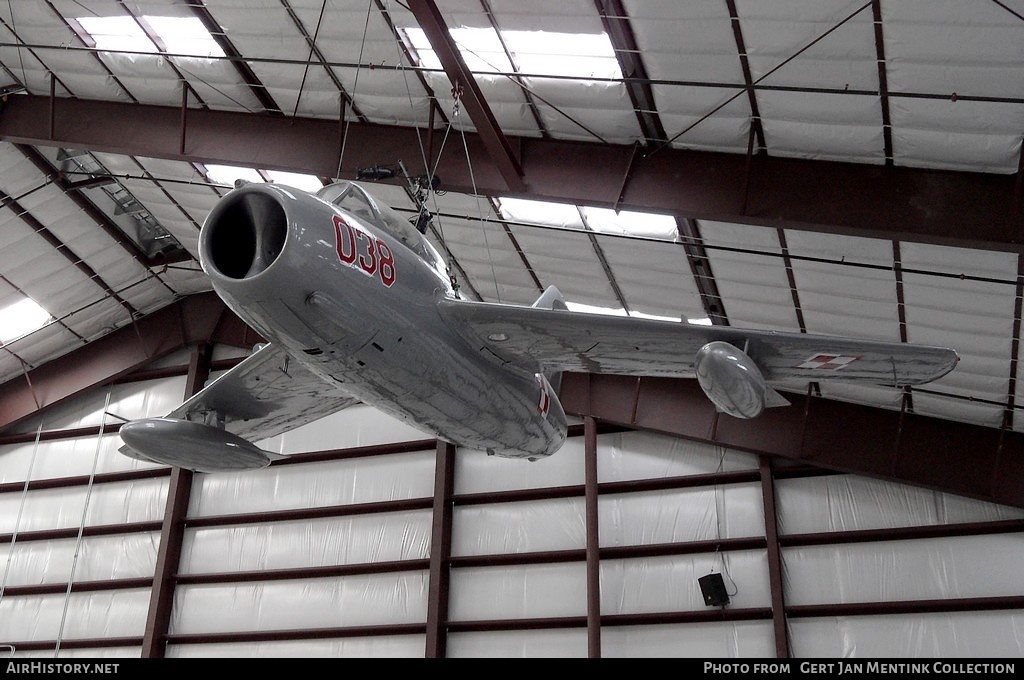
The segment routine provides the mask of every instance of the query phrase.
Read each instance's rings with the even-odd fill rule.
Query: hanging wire
[[[731,597],[738,593],[738,587],[731,575],[729,569],[727,555],[721,550],[720,545],[724,533],[723,524],[725,513],[725,505],[724,490],[719,482],[716,482],[714,488],[716,516],[716,546],[715,553],[720,563],[723,576],[732,586],[731,593],[727,588],[727,594]],[[725,447],[715,444],[715,449],[718,454],[718,462],[714,474],[719,475],[724,472],[724,460],[726,453]]]
[[[415,126],[416,136],[424,169],[427,173],[426,180],[426,187],[433,187],[437,169],[452,127],[451,121],[449,119],[437,154],[437,158],[432,168],[428,158],[419,127]],[[446,256],[446,271],[456,295],[458,295],[459,286],[451,266],[452,254],[445,237],[443,222],[438,215],[437,222],[437,236]],[[396,38],[395,43],[399,67],[402,73],[411,113],[415,115],[415,106],[401,49]],[[432,200],[435,215],[439,214],[436,198],[438,192],[434,191]],[[424,208],[423,202],[414,198],[418,202],[417,209],[421,212]],[[385,2],[385,9],[390,15],[390,2]],[[454,87],[452,91],[454,96],[456,91]]]
[[[327,0],[323,0],[320,10],[319,16],[309,48],[309,53],[300,83],[292,116],[294,119],[297,115],[298,109],[300,105],[301,98],[308,75],[309,68],[312,62],[316,43],[324,14],[326,8]]]
[[[715,559],[723,576],[723,580],[727,579],[732,585],[732,590],[726,587],[727,596],[732,597],[738,593],[738,586],[730,574],[727,557],[720,545],[723,538],[723,522],[725,514],[725,506],[724,491],[720,482],[716,481],[713,488],[715,509],[716,534]],[[716,480],[724,471],[724,460],[727,452],[725,446],[714,444],[714,450],[718,457],[715,469]],[[714,439],[714,433],[719,413],[716,409],[715,416],[709,421],[705,435],[705,439],[710,441]],[[714,572],[715,563],[713,563],[709,573]]]
[[[458,297],[459,284],[452,268],[453,257],[447,240],[444,234],[444,222],[439,215],[440,211],[437,202],[437,195],[434,191],[432,199],[435,215],[438,215],[437,222],[437,235],[446,254],[446,271],[453,289]],[[443,152],[445,144],[454,125],[454,121],[458,116],[460,110],[457,97],[452,112],[452,118],[447,123],[444,136],[433,167],[429,169],[427,180],[428,186],[432,186]],[[453,87],[452,92],[454,97],[458,89]]]
[[[40,416],[40,421],[37,428],[29,465],[23,487],[11,540],[2,580],[0,580],[0,601],[2,601],[9,575],[19,532],[21,519],[27,500],[29,487],[36,460],[43,427],[43,420]]]
[[[369,0],[367,4],[367,11],[361,41],[357,64],[362,64],[362,60],[366,39],[371,10],[373,5],[373,0]],[[349,128],[351,123],[351,118],[347,116],[342,141],[342,147],[340,153],[337,171],[335,176],[340,177],[347,141]],[[361,68],[357,68],[350,98],[354,107],[355,99]]]
[[[85,500],[83,507],[80,525],[78,530],[73,558],[59,627],[55,645],[54,658],[58,657],[66,621],[75,574],[80,553],[83,536],[97,469],[100,452],[101,452],[106,421],[106,415],[109,409],[111,390],[109,387],[106,395],[98,433],[95,454],[88,482]]]
[[[734,100],[747,93],[748,87],[752,87],[757,85],[826,37],[848,22],[861,12],[871,6],[872,2],[869,1],[797,51],[752,82],[750,86],[741,89],[733,95],[704,115],[667,140],[660,144],[646,155],[649,157],[669,146],[680,137],[722,109]]]
[[[426,186],[432,188],[445,146],[453,126],[461,111],[461,96],[463,89],[461,84],[455,83],[451,90],[453,100],[452,116],[448,121],[433,167],[427,156],[419,127],[415,128],[423,165],[427,172]],[[444,226],[437,203],[437,191],[431,191],[431,198],[437,223],[436,235],[445,252],[447,273],[456,296],[459,295],[459,285],[452,266],[453,258],[448,242],[444,234]],[[477,202],[478,214],[481,221],[485,223],[484,233],[485,245],[495,283],[496,295],[500,302],[500,295],[493,260],[490,251],[486,228],[489,219],[484,217],[480,204],[464,129],[460,128],[470,174],[474,196]],[[402,53],[396,36],[395,42],[399,67],[402,72],[411,112],[415,114],[415,108]],[[390,15],[390,0],[385,0],[385,10]],[[423,209],[423,204],[416,206],[419,210]],[[363,63],[360,57],[359,63]]]
[[[411,118],[415,120],[415,105],[408,79],[408,75],[405,63],[405,58],[397,36],[395,42],[395,47],[397,55],[397,63],[402,74],[410,109]],[[432,181],[433,175],[430,171],[429,160],[427,156],[419,126],[414,126],[424,169],[429,173],[428,180]],[[384,7],[389,17],[391,13],[390,6],[390,0],[385,0]]]
[[[483,227],[482,231],[484,236],[485,246],[495,288],[497,301],[501,303],[501,297],[493,258],[490,250],[488,237],[487,233],[488,219],[484,218],[479,194],[477,190],[471,157],[470,156],[464,127],[460,129],[467,164],[470,176],[472,189],[478,211],[478,217],[483,223]]]
[[[12,4],[12,0],[8,0],[8,4],[11,21],[11,32],[15,37],[19,44],[17,49],[19,62],[22,73],[22,84],[27,87],[28,82],[24,62],[22,45],[24,42],[18,34],[14,18],[14,12]]]

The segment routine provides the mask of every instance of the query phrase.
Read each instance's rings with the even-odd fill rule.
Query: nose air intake
[[[224,277],[239,280],[253,277],[266,270],[279,256],[285,244],[287,233],[287,218],[284,208],[276,197],[261,191],[241,191],[233,199],[228,199],[215,210],[205,224],[200,238],[206,258],[206,265]]]

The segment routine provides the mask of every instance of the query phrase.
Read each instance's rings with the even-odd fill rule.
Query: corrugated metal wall
[[[155,633],[166,656],[494,656],[771,657],[788,653],[800,657],[1022,656],[1024,605],[1017,568],[1024,555],[1024,511],[884,482],[764,461],[755,456],[657,434],[595,426],[592,451],[580,426],[559,454],[533,464],[461,449],[447,459],[431,438],[362,405],[263,444],[284,453],[323,452],[260,471],[194,476],[167,630]],[[14,644],[16,657],[138,656],[144,652],[168,488],[168,468],[140,463],[117,454],[119,420],[164,414],[185,395],[185,375],[108,386],[47,412],[0,446],[0,644]],[[724,608],[705,605],[697,579],[713,571],[722,574],[731,602]],[[451,525],[435,520],[435,509],[451,508]],[[588,556],[597,557],[597,581],[588,570]],[[596,478],[588,485],[588,458],[596,463]],[[596,524],[586,509],[596,501]]]

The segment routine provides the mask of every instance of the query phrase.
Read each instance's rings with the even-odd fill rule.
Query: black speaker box
[[[721,574],[717,573],[712,573],[698,579],[706,606],[722,606],[729,603],[729,597]]]

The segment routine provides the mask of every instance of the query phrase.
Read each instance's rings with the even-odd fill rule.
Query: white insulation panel
[[[515,225],[510,228],[532,268],[543,284],[557,286],[567,301],[605,307],[616,307],[620,306],[588,236],[585,232],[569,231]]]
[[[194,517],[375,502],[414,498],[430,498],[433,494],[433,477],[435,452],[404,453],[286,466],[273,466],[262,470],[197,476],[193,481],[189,514]]]
[[[731,450],[705,443],[641,431],[631,431],[622,433],[598,435],[598,482],[606,482],[650,479],[758,469],[758,461],[755,455]]]
[[[373,514],[248,525],[186,529],[180,567],[181,573],[200,573],[267,570],[421,559],[429,557],[432,515],[430,510]]]
[[[80,543],[75,539],[60,539],[44,541],[18,541],[0,544],[0,572],[6,587],[59,583],[136,578],[153,576],[160,537],[158,531],[106,536],[85,536]]]
[[[760,487],[756,484],[731,484],[722,486],[603,495],[599,499],[599,529],[601,546],[624,546],[697,541],[756,536],[763,536],[765,532]]]
[[[212,632],[233,632],[421,623],[426,620],[428,578],[426,572],[405,572],[348,576],[341,578],[302,579],[222,585],[184,585],[176,587],[169,633],[174,634],[192,634]]]
[[[1019,597],[1021,580],[1019,570],[1011,565],[1019,564],[1024,557],[1024,542],[1008,539],[1006,535],[972,536],[788,548],[782,550],[788,604],[794,605],[917,600],[941,600],[982,597]]]
[[[57,659],[106,659],[129,658],[141,658],[142,648],[126,646],[127,647],[114,647],[71,649],[63,646],[56,655],[53,650],[18,650],[14,655],[14,659],[30,659],[34,658],[50,660]]]
[[[583,497],[482,505],[456,506],[453,519],[452,554],[456,556],[522,553],[556,550],[581,549],[586,545],[585,506]]]
[[[121,419],[127,420],[165,415],[182,403],[185,392],[186,377],[182,375],[152,380],[125,383],[89,390],[71,400],[49,407],[40,415],[34,416],[20,423],[16,432],[35,432],[41,426],[43,430],[56,430],[98,426],[117,422]],[[115,416],[105,415],[104,410]],[[109,392],[109,404],[106,398]],[[187,357],[182,360],[187,364]]]
[[[730,601],[730,606],[737,608],[758,608],[771,606],[767,557],[765,551],[730,551],[726,553],[689,554],[672,556],[601,561],[601,614],[624,614],[702,611],[706,609],[698,579],[710,573],[721,573]]]
[[[167,645],[165,658],[360,658],[423,658],[426,645],[424,636],[408,635],[391,636],[349,637],[340,639],[237,643],[173,644]]]
[[[86,437],[48,440],[18,444],[0,445],[0,482],[23,482],[27,479],[33,481],[74,476],[89,476],[95,467],[97,473],[103,473],[142,469],[154,469],[162,466],[129,458],[117,452],[123,443],[117,434],[108,434],[98,439]]]
[[[451,573],[449,603],[449,621],[471,621],[516,618],[537,618],[586,615],[586,564],[581,562],[501,567],[469,567],[453,569]]]
[[[775,480],[779,534],[786,535],[840,531],[848,531],[995,521],[1024,518],[1024,510],[879,480],[851,475],[829,476]]]
[[[0,534],[51,529],[151,521],[162,519],[167,488],[167,479],[160,478],[97,484],[92,488],[83,486],[30,490],[25,493],[0,493]]]
[[[705,313],[684,250],[681,246],[658,241],[640,240],[602,235],[596,239],[631,312],[664,316],[679,320],[704,317]]]
[[[504,228],[496,222],[452,218],[442,215],[434,220],[438,233],[444,237],[444,242],[434,240],[435,247],[448,259],[448,250],[468,278],[468,282],[479,294],[484,301],[524,304],[532,304],[541,292],[529,273]]]
[[[1015,173],[1021,145],[1020,131],[1024,122],[1024,108],[1019,99],[1024,92],[1024,77],[1020,65],[1024,50],[1024,25],[1019,19],[1020,8],[1000,3],[964,3],[953,0],[910,0],[882,5],[894,158],[897,164],[1000,173]],[[900,97],[901,93],[938,95],[932,98]],[[1018,101],[998,101],[1015,97]]]
[[[72,593],[68,597],[64,593],[29,596],[5,596],[0,602],[0,640],[54,640],[58,638],[92,638],[138,636],[143,634],[150,598],[150,589]]]
[[[743,328],[762,328],[800,331],[777,230],[758,226],[701,220],[699,226],[703,242],[706,247],[711,269],[730,325]]]
[[[788,621],[793,657],[840,658],[918,658],[923,659],[984,658],[1015,659],[1024,656],[1024,613],[1020,610],[1003,611],[902,614],[876,616],[793,618]]]
[[[582,437],[569,437],[561,449],[551,456],[533,461],[490,456],[481,451],[459,448],[455,460],[455,493],[464,494],[571,485],[582,485],[585,479],[584,468],[584,442]]]
[[[741,622],[716,622],[704,623],[606,627],[602,629],[601,644],[603,658],[648,658],[659,657],[723,659],[736,658],[758,658],[767,659],[775,657],[775,644],[771,621],[745,621]]]
[[[588,653],[587,633],[585,629],[549,629],[543,630],[451,632],[447,635],[446,658],[586,658]]]
[[[277,436],[257,442],[262,449],[282,454],[288,454],[376,445],[390,443],[433,439],[433,436],[402,421],[367,405],[356,404],[348,408]],[[433,450],[435,444],[431,442],[426,445]]]

